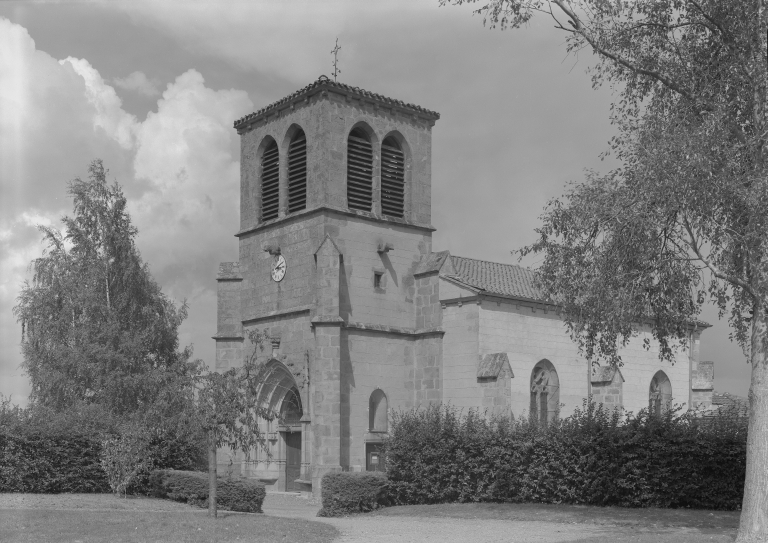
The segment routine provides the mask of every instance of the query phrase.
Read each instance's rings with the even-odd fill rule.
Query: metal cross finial
[[[342,48],[338,44],[338,37],[336,40],[336,44],[334,48],[331,52],[334,56],[334,60],[332,64],[334,68],[333,74],[335,82],[337,78],[337,75],[341,73],[341,71],[338,67],[338,61],[337,57],[338,51]]]

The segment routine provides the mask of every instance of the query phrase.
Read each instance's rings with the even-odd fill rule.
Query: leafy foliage
[[[58,411],[45,406],[33,405],[24,409],[11,405],[8,399],[0,401],[0,491],[42,493],[77,492],[109,492],[110,481],[104,468],[105,462],[114,475],[118,469],[128,474],[131,464],[141,464],[128,484],[120,487],[120,493],[146,493],[149,473],[154,468],[194,469],[204,465],[205,441],[198,431],[184,426],[168,424],[150,427],[139,420],[124,420],[96,404],[78,404],[65,411]],[[134,443],[132,454],[118,456],[104,448],[104,442],[112,440],[123,444]],[[111,463],[120,457],[124,463],[121,468]]]
[[[208,507],[208,475],[202,472],[167,470],[156,470],[151,473],[150,484],[153,496],[182,502],[202,507]],[[260,513],[266,493],[264,485],[256,481],[248,479],[237,479],[219,478],[217,482],[217,500],[220,507],[232,511]]]
[[[125,495],[128,488],[142,471],[146,470],[151,461],[145,454],[147,447],[145,436],[141,432],[129,431],[117,436],[107,437],[101,441],[101,466],[106,474],[113,493]]]
[[[740,508],[745,469],[746,419],[727,414],[705,419],[690,413],[680,415],[671,410],[661,417],[648,415],[645,410],[624,420],[619,413],[585,401],[584,406],[568,418],[542,426],[528,420],[505,417],[486,418],[473,409],[464,414],[449,406],[436,406],[394,414],[390,437],[386,445],[389,497],[397,504],[419,504],[457,502],[532,502],[634,507],[685,507],[734,510]]]
[[[322,508],[318,516],[330,517],[341,516],[353,513],[369,512],[387,504],[387,480],[383,473],[375,472],[330,472],[323,476],[321,485],[322,491]]]
[[[70,182],[68,192],[73,198],[73,217],[63,217],[64,232],[48,227],[39,227],[48,246],[41,257],[32,262],[33,280],[22,288],[14,311],[24,330],[22,341],[24,359],[23,366],[31,380],[33,401],[63,410],[79,402],[99,403],[118,413],[132,412],[151,402],[167,381],[186,371],[190,350],[178,351],[178,327],[186,316],[186,306],[176,307],[162,292],[142,260],[134,242],[137,233],[126,210],[126,200],[118,183],[107,185],[107,171],[98,159],[90,165],[88,180],[76,179]]]
[[[108,482],[99,462],[101,448],[98,433],[114,428],[112,417],[98,406],[80,405],[63,414],[44,407],[23,409],[12,405],[8,399],[0,401],[0,492],[58,493],[65,492],[109,492]]]
[[[647,323],[660,346],[660,358],[672,360],[676,344],[685,344],[697,326],[696,317],[707,299],[728,315],[733,338],[740,344],[751,362],[750,421],[752,436],[763,432],[768,420],[768,128],[768,11],[765,0],[649,0],[606,2],[602,0],[486,0],[477,10],[491,26],[518,28],[526,24],[537,12],[553,18],[556,27],[565,32],[568,51],[591,49],[600,61],[592,71],[594,87],[608,82],[617,93],[610,118],[619,129],[611,148],[623,165],[603,177],[592,173],[585,183],[573,187],[563,198],[552,201],[544,212],[538,240],[520,253],[546,253],[539,271],[540,282],[552,299],[562,306],[572,335],[587,357],[621,365],[619,351],[637,331],[636,323]],[[768,540],[768,442],[755,436],[749,443],[742,518],[738,542]],[[444,3],[473,3],[479,0],[440,0]]]

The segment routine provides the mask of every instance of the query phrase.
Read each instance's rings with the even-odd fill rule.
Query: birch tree
[[[63,231],[47,226],[40,227],[46,246],[42,256],[31,263],[32,281],[23,285],[14,311],[23,328],[22,347],[24,359],[22,365],[31,381],[33,401],[62,410],[80,402],[100,404],[117,413],[136,411],[151,402],[165,382],[186,371],[191,352],[178,346],[178,327],[187,315],[186,305],[177,306],[162,293],[135,245],[136,230],[126,209],[127,203],[119,184],[107,184],[107,172],[100,160],[90,164],[88,178],[71,180],[67,191],[73,197],[73,214],[62,218]]]
[[[536,242],[522,250],[522,254],[543,253],[544,259],[538,271],[539,281],[552,298],[563,307],[566,323],[583,352],[591,359],[621,364],[619,350],[635,334],[637,323],[649,322],[663,359],[673,359],[675,346],[686,343],[703,303],[713,303],[728,317],[733,339],[742,346],[752,367],[746,479],[738,542],[768,541],[768,375],[766,306],[768,302],[768,121],[766,117],[768,45],[768,15],[764,0],[481,0],[476,10],[490,27],[519,28],[536,16],[547,16],[564,35],[568,52],[591,50],[599,59],[591,72],[593,85],[610,84],[616,91],[611,116],[619,131],[609,150],[619,158],[621,166],[604,176],[593,174],[546,207]],[[464,4],[474,0],[441,0],[445,3]]]

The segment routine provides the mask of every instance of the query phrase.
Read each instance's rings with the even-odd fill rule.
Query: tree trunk
[[[749,396],[749,414],[745,487],[737,543],[768,542],[768,472],[766,468],[768,464],[768,362],[766,350],[768,344],[765,308],[759,300],[755,304],[752,317],[751,356],[752,369]]]
[[[209,461],[208,472],[209,470],[209,501],[208,516],[217,517],[217,461],[216,457],[217,453],[215,434],[213,431],[209,431],[208,441],[209,449],[208,453]]]

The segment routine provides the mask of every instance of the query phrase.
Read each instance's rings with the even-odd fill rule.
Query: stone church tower
[[[437,326],[439,303],[434,285],[414,277],[414,272],[431,250],[431,128],[440,115],[426,109],[321,78],[310,85],[277,102],[237,121],[234,125],[241,137],[241,201],[238,263],[221,263],[218,278],[218,318],[216,366],[220,371],[240,364],[252,348],[247,339],[248,329],[267,330],[275,340],[261,402],[284,414],[285,424],[266,428],[272,459],[263,454],[244,471],[280,489],[316,490],[324,472],[345,469],[365,469],[378,462],[377,445],[386,429],[388,403],[404,407],[439,398],[439,363],[441,331]]]
[[[692,325],[687,347],[678,353],[675,365],[658,360],[658,346],[646,324],[621,352],[625,364],[620,368],[594,366],[580,354],[563,324],[559,309],[538,290],[530,269],[432,251],[431,198],[431,129],[440,116],[436,112],[322,78],[302,89],[234,123],[241,138],[241,196],[238,261],[219,265],[216,369],[236,368],[254,349],[247,338],[250,330],[268,331],[272,348],[259,355],[268,359],[258,401],[280,415],[279,421],[262,422],[268,448],[249,458],[221,456],[222,468],[234,467],[244,476],[258,478],[274,490],[319,491],[321,476],[330,471],[383,469],[380,444],[387,433],[389,409],[405,409],[437,402],[548,421],[571,413],[588,396],[610,409],[664,411],[674,403],[703,408],[711,404],[714,363],[699,361],[700,336],[707,324]]]

